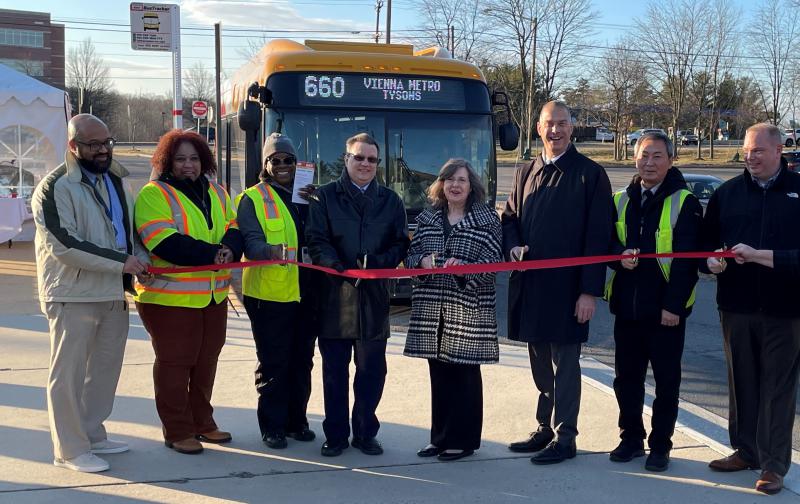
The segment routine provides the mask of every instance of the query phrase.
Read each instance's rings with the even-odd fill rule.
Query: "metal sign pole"
[[[182,129],[183,110],[181,90],[181,47],[180,24],[180,9],[178,5],[173,5],[171,18],[172,24],[172,40],[173,46],[172,50],[173,58],[173,90],[174,94],[173,111],[173,127],[176,129]]]
[[[220,147],[220,132],[222,131],[221,122],[221,113],[222,109],[221,96],[221,23],[217,22],[214,26],[215,34],[215,99],[216,105],[214,109],[215,143],[215,151],[217,167],[217,182],[222,184],[222,153]],[[226,190],[231,190],[227,186]]]

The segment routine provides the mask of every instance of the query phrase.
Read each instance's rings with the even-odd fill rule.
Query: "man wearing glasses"
[[[386,372],[385,350],[389,332],[389,293],[387,280],[355,280],[329,275],[323,285],[319,347],[323,363],[323,380],[325,411],[323,426],[326,438],[321,450],[322,456],[338,456],[349,446],[350,422],[348,413],[349,399],[349,366],[354,351],[356,368],[353,388],[355,399],[352,415],[352,445],[368,455],[378,455],[384,452],[376,437],[380,425],[375,413],[383,391]],[[341,271],[348,269],[395,268],[405,257],[409,243],[405,210],[399,196],[376,180],[377,168],[380,162],[378,144],[369,134],[361,133],[346,140],[345,167],[340,178],[318,189],[311,203],[306,231],[309,250],[314,263]]]
[[[108,463],[95,455],[119,453],[129,450],[125,442],[109,440],[103,423],[111,412],[122,363],[129,322],[125,290],[132,291],[132,275],[140,275],[140,281],[147,282],[147,254],[137,241],[132,222],[133,199],[129,188],[123,180],[129,173],[112,158],[114,140],[103,122],[90,114],[80,114],[71,119],[68,126],[68,149],[64,163],[48,174],[36,188],[32,200],[36,231],[35,242],[39,298],[50,326],[51,354],[47,392],[50,428],[54,447],[54,465],[81,472],[99,472],[109,469]]]

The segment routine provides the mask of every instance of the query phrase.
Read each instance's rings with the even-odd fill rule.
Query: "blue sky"
[[[284,30],[301,29],[373,32],[375,24],[374,0],[181,0],[182,43],[182,65],[185,69],[202,60],[209,69],[214,65],[213,30],[189,30],[185,28],[213,28],[213,22],[223,22],[223,68],[231,73],[245,61],[239,53],[247,46],[246,32],[225,32],[226,27]],[[133,51],[130,47],[129,27],[130,18],[129,1],[113,0],[100,1],[96,0],[80,1],[28,0],[22,4],[26,10],[51,13],[53,20],[66,25],[66,44],[68,48],[91,36],[99,53],[109,65],[117,90],[127,93],[138,92],[165,94],[171,89],[171,54],[166,52]],[[625,32],[633,18],[645,11],[643,2],[622,2],[607,0],[594,0],[595,7],[601,15],[594,26],[600,43],[612,42]],[[393,0],[393,42],[402,35],[401,30],[419,29],[421,21],[411,0]],[[0,4],[3,8],[21,9],[20,3],[3,0]],[[307,35],[305,38],[337,38],[337,33]],[[382,30],[385,25],[385,9],[381,16]]]

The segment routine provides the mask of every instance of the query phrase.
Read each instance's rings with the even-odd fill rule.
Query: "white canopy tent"
[[[0,64],[0,196],[18,196],[22,198],[29,198],[36,184],[44,175],[62,162],[67,142],[67,123],[71,115],[71,109],[66,92],[53,87],[4,65]]]

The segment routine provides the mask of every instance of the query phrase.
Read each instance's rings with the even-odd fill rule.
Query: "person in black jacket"
[[[387,280],[370,280],[358,281],[330,275],[323,285],[320,319],[321,327],[318,343],[323,363],[322,369],[325,412],[323,427],[326,437],[321,452],[323,456],[339,456],[349,445],[350,423],[348,418],[349,388],[348,368],[354,350],[356,367],[353,389],[355,398],[352,417],[353,446],[370,455],[382,454],[383,450],[376,437],[380,425],[375,413],[383,391],[386,372],[385,348],[389,333],[389,293]],[[313,263],[341,271],[358,268],[396,268],[405,257],[409,244],[405,209],[399,196],[376,181],[379,150],[377,141],[364,132],[346,140],[345,168],[338,180],[320,187],[313,196],[306,225],[306,238]]]
[[[792,438],[800,355],[800,229],[800,175],[789,171],[781,155],[782,147],[780,131],[776,126],[762,123],[748,128],[743,146],[746,168],[744,173],[722,184],[709,201],[704,222],[704,236],[708,250],[721,250],[732,245],[737,260],[726,262],[712,258],[707,261],[708,270],[717,275],[717,300],[721,320],[728,370],[729,392],[729,433],[733,454],[708,464],[713,470],[732,471],[760,468],[762,472],[755,488],[763,493],[776,493],[781,490],[784,477],[791,465]]]
[[[537,464],[553,464],[575,456],[578,416],[580,407],[581,375],[579,362],[581,346],[588,338],[589,321],[595,312],[595,299],[603,294],[606,268],[604,264],[513,272],[509,279],[509,296],[508,331],[510,339],[527,342],[534,382],[539,393],[536,417],[539,427],[528,439],[510,444],[508,449],[518,452],[539,452],[530,460]],[[613,206],[609,179],[601,166],[579,153],[571,143],[572,124],[570,111],[563,102],[549,102],[542,108],[537,125],[544,151],[529,165],[521,167],[515,174],[512,190],[501,218],[505,254],[513,260],[562,258],[607,254],[610,245]]]
[[[646,376],[648,363],[652,366],[656,387],[656,398],[653,405],[652,428],[648,441],[651,451],[645,465],[648,470],[663,471],[668,468],[672,436],[677,418],[686,319],[689,315],[694,301],[693,291],[698,278],[697,261],[689,259],[657,259],[637,260],[636,253],[654,253],[698,251],[699,230],[702,220],[702,208],[696,197],[689,191],[680,171],[672,166],[673,143],[665,133],[651,132],[643,135],[636,143],[635,158],[638,174],[627,188],[615,195],[615,222],[617,237],[612,246],[612,253],[632,256],[610,266],[614,271],[607,292],[611,312],[616,315],[614,333],[616,347],[614,388],[620,410],[619,423],[621,443],[609,454],[612,461],[625,462],[644,455],[645,428],[642,419]]]

